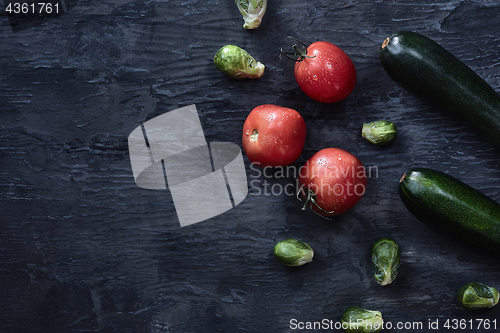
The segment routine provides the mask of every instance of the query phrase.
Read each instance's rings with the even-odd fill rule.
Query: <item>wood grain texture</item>
[[[0,28],[0,203],[0,332],[183,332],[291,332],[290,319],[312,323],[326,318],[337,323],[346,307],[354,305],[381,311],[388,322],[424,322],[451,319],[497,319],[500,308],[482,312],[466,312],[455,301],[456,291],[466,282],[477,281],[500,288],[498,259],[429,228],[408,213],[398,197],[397,186],[401,175],[415,165],[446,171],[498,201],[500,197],[500,153],[478,133],[400,88],[386,75],[378,59],[378,47],[391,32],[405,29],[419,32],[439,42],[500,92],[500,6],[497,1],[426,0],[334,1],[270,1],[263,23],[255,32],[242,29],[243,21],[233,1],[176,1],[82,0],[70,12],[45,24],[14,34],[5,15]],[[228,141],[241,145],[241,128],[248,113],[259,104],[272,103],[298,110],[309,127],[305,148],[295,166],[300,166],[319,149],[338,146],[355,154],[372,172],[365,196],[354,209],[330,222],[300,209],[301,204],[289,195],[270,193],[271,187],[295,182],[291,177],[265,177],[250,167],[246,158],[248,180],[255,180],[247,198],[235,208],[218,217],[181,229],[169,191],[143,190],[134,184],[126,140],[131,131],[143,122],[171,110],[196,103],[207,141]],[[289,48],[288,34],[307,41],[326,40],[337,44],[353,59],[358,77],[356,89],[346,101],[326,106],[309,99],[300,91],[293,77],[293,63],[279,58],[280,48]],[[267,66],[265,75],[259,80],[234,80],[221,75],[211,63],[215,52],[225,44],[238,44]],[[370,262],[370,247],[379,237],[394,237],[402,247],[402,266],[396,282],[385,288],[376,284]],[[292,236],[310,243],[316,254],[313,262],[296,270],[283,267],[273,258],[272,249],[277,242]],[[401,131],[397,141],[390,147],[375,147],[360,137],[362,123],[379,119],[392,120]],[[466,329],[460,332],[491,332]]]

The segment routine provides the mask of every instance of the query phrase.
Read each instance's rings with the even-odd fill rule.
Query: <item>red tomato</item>
[[[343,100],[349,96],[355,87],[356,79],[356,71],[353,63],[349,57],[340,48],[333,44],[325,41],[319,41],[311,44],[307,49],[307,57],[295,63],[294,71],[296,80],[299,86],[304,93],[311,98],[317,101],[325,103],[334,103]]]
[[[272,167],[289,165],[296,161],[302,152],[305,141],[306,133],[306,125],[301,115],[296,111],[292,109],[270,104],[258,106],[251,111],[244,124],[242,142],[244,150],[250,161],[264,167],[268,166]]]
[[[336,148],[328,148],[320,151],[313,155],[300,170],[299,176],[299,180],[303,187],[302,194],[310,200],[307,204],[317,213],[324,216],[332,216],[344,213],[353,207],[361,198],[364,194],[366,189],[367,181],[366,171],[362,163],[352,154],[344,150]]]

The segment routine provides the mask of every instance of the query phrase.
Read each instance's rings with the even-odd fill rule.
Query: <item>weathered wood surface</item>
[[[397,183],[403,173],[413,166],[426,166],[449,173],[500,201],[500,154],[479,133],[406,92],[389,79],[378,61],[378,47],[391,32],[404,29],[421,32],[441,43],[500,92],[500,4],[496,1],[427,0],[423,1],[271,1],[260,29],[247,32],[233,1],[159,1],[81,0],[70,12],[40,26],[14,33],[4,15],[0,29],[0,202],[2,217],[0,228],[0,332],[291,332],[290,319],[307,322],[329,319],[337,323],[346,307],[354,305],[381,310],[387,322],[422,322],[427,332],[427,322],[439,320],[442,327],[446,319],[500,319],[500,308],[470,313],[456,304],[455,293],[466,282],[478,281],[500,288],[500,269],[498,259],[429,228],[408,213],[397,195]],[[296,167],[321,148],[340,147],[353,153],[367,166],[375,167],[365,196],[353,210],[331,222],[300,210],[300,203],[288,195],[267,195],[252,187],[249,196],[236,208],[207,221],[180,229],[170,192],[145,190],[135,186],[128,154],[127,135],[142,122],[163,113],[193,103],[197,105],[207,140],[240,143],[241,129],[248,112],[259,104],[272,103],[297,109],[305,119],[309,130],[305,149]],[[332,106],[316,103],[302,94],[293,77],[293,63],[279,57],[280,48],[291,46],[284,40],[289,34],[307,41],[328,40],[345,50],[356,64],[358,79],[354,93],[345,101]],[[211,61],[216,51],[225,44],[239,44],[268,67],[260,80],[234,81],[217,72]],[[394,237],[402,247],[402,265],[398,279],[390,286],[382,288],[373,280],[369,249],[378,237]],[[317,252],[313,263],[298,269],[287,269],[274,260],[272,250],[277,241],[292,236],[308,242]],[[400,128],[399,139],[389,148],[374,147],[359,136],[362,122],[388,118]],[[248,180],[284,185],[294,180],[259,177],[246,160]],[[489,332],[493,329],[464,329],[460,332]]]

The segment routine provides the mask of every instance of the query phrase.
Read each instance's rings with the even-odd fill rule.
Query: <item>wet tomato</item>
[[[327,148],[318,152],[311,157],[300,170],[299,175],[299,181],[301,185],[300,194],[306,199],[306,203],[303,208],[304,210],[308,205],[315,212],[323,216],[335,216],[346,212],[352,208],[361,198],[365,193],[367,182],[367,178],[366,171],[362,163],[352,154],[344,150],[337,148]]]
[[[250,161],[262,167],[269,167],[285,166],[294,163],[300,155],[304,146],[306,134],[306,126],[303,118],[297,111],[292,109],[270,104],[266,104],[258,106],[251,111],[246,120],[243,127],[242,145],[245,152]]]
[[[294,71],[295,77],[298,84],[301,89],[306,95],[315,100],[324,103],[333,103],[341,101],[348,97],[354,89],[356,81],[356,72],[354,64],[347,54],[334,44],[324,41],[319,41],[311,44],[306,50],[306,55],[302,55],[295,64]]]

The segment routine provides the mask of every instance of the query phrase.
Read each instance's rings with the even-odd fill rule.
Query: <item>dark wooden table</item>
[[[0,332],[11,332],[183,332],[314,332],[296,329],[292,323],[322,322],[338,323],[346,307],[354,305],[381,311],[394,332],[430,332],[429,323],[439,323],[439,331],[486,332],[500,330],[500,307],[474,313],[461,308],[454,298],[459,287],[475,280],[500,289],[499,259],[423,225],[406,210],[399,198],[397,188],[401,175],[415,165],[438,169],[464,181],[494,199],[500,201],[500,153],[481,134],[400,88],[387,76],[377,57],[382,40],[395,30],[415,30],[441,43],[500,92],[500,4],[496,1],[426,0],[270,1],[262,26],[248,32],[233,1],[165,1],[81,0],[65,14],[29,29],[13,29],[7,16],[1,16],[0,53]],[[255,107],[266,102],[297,109],[304,117],[308,130],[305,148],[295,166],[300,166],[318,150],[333,146],[348,150],[373,169],[365,196],[352,210],[330,222],[300,208],[302,204],[288,194],[264,193],[264,189],[293,182],[293,178],[260,176],[245,159],[248,180],[256,180],[245,200],[234,209],[206,221],[180,228],[170,191],[141,189],[134,183],[126,137],[142,122],[183,106],[196,104],[207,141],[233,142],[241,146],[241,129],[246,116]],[[333,105],[319,104],[302,94],[293,77],[293,62],[279,58],[280,48],[290,47],[289,34],[306,41],[327,40],[341,47],[353,60],[358,74],[356,89],[347,100]],[[211,63],[215,52],[224,44],[238,44],[267,66],[262,79],[237,81],[224,76]],[[397,280],[386,288],[374,282],[369,249],[379,237],[394,237],[402,247],[402,265]],[[300,238],[315,248],[314,262],[297,269],[285,268],[273,258],[272,249],[277,242],[288,237]],[[393,120],[401,134],[393,146],[382,148],[372,145],[359,136],[362,123],[379,119]],[[490,328],[476,329],[482,319],[490,321]],[[452,330],[454,323],[465,323],[466,328]]]

